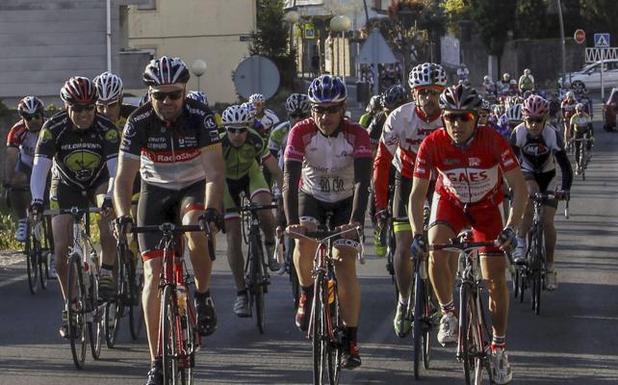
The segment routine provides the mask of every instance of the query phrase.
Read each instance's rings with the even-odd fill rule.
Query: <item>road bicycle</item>
[[[24,255],[26,256],[28,284],[31,294],[36,294],[39,289],[47,289],[49,274],[49,266],[54,249],[53,244],[53,237],[51,233],[51,217],[45,214],[40,221],[35,221],[29,216],[27,224],[26,236],[26,240],[24,244]]]
[[[586,170],[590,160],[590,155],[588,154],[589,148],[589,143],[593,141],[589,136],[583,136],[585,137],[571,139],[572,145],[574,147],[575,157],[575,173],[582,176],[582,180],[586,180]]]

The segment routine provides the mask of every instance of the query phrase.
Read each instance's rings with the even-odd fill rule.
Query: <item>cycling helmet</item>
[[[584,110],[584,104],[582,103],[577,103],[575,106],[575,110],[581,111]]]
[[[341,78],[329,75],[321,75],[313,80],[310,85],[308,91],[308,97],[310,102],[315,104],[328,103],[339,103],[344,102],[347,98],[347,89],[345,84]]]
[[[473,88],[460,85],[457,85],[446,88],[441,94],[439,100],[440,106],[443,110],[476,111],[481,107],[482,100],[477,91]]]
[[[506,111],[506,118],[509,123],[512,123],[519,122],[523,121],[522,110],[522,105],[520,104],[516,104],[512,106]]]
[[[249,114],[251,118],[254,118],[256,113],[256,109],[253,103],[247,102],[243,103],[241,105]]]
[[[306,94],[296,93],[291,93],[287,99],[285,105],[286,111],[290,114],[298,114],[309,115],[311,107],[308,100],[308,96]]]
[[[17,108],[19,115],[23,114],[32,115],[36,113],[43,113],[44,109],[44,105],[42,101],[38,98],[34,96],[27,96],[19,101]]]
[[[483,82],[487,83],[491,81],[490,77],[487,75],[485,75],[483,79]]]
[[[157,86],[178,83],[187,83],[190,77],[190,74],[187,66],[181,58],[164,56],[160,58],[151,60],[150,62],[146,67],[143,76],[144,83],[149,86]]]
[[[509,73],[504,73],[502,77],[503,81],[509,81],[511,77]]]
[[[96,86],[99,97],[99,101],[104,102],[110,102],[118,100],[123,96],[123,82],[119,76],[107,71],[94,78],[93,82]]]
[[[208,105],[208,100],[206,94],[202,91],[189,91],[186,96],[186,98],[195,100],[202,103],[206,105]]]
[[[368,113],[374,111],[372,112],[378,111],[381,107],[381,95],[373,95],[370,100],[365,110]]]
[[[231,105],[223,111],[222,116],[223,125],[226,127],[246,127],[250,126],[253,118],[247,108],[243,105]]]
[[[383,93],[381,98],[382,106],[387,109],[392,110],[396,108],[402,104],[407,100],[407,95],[405,89],[400,85],[396,85],[391,87]]]
[[[408,82],[409,86],[413,89],[420,86],[437,86],[446,87],[447,83],[447,76],[445,71],[441,65],[433,63],[424,63],[414,67],[409,73]]]
[[[542,97],[538,95],[531,95],[524,101],[523,106],[523,116],[533,118],[541,118],[545,117],[548,112],[548,104],[547,100]]]
[[[265,102],[265,98],[263,94],[257,93],[253,93],[255,94],[250,95],[249,99],[247,100],[251,103],[261,102]]]
[[[481,110],[489,112],[493,109],[492,108],[491,103],[486,99],[482,99],[482,101],[480,109]]]
[[[94,104],[98,99],[98,95],[97,90],[93,82],[86,77],[76,76],[77,77],[72,77],[66,81],[60,92],[60,96],[63,101],[68,104]]]
[[[568,91],[566,94],[566,98],[569,99],[574,99],[575,97],[575,93],[572,91]]]
[[[523,74],[525,75],[529,75],[531,74],[531,70],[527,68],[525,70],[524,68]]]

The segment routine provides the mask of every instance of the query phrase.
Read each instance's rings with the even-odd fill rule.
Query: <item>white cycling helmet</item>
[[[572,91],[568,91],[566,94],[566,98],[569,99],[574,99],[575,97],[575,93]]]
[[[411,89],[421,86],[437,86],[446,87],[447,83],[447,76],[445,71],[441,65],[433,63],[423,63],[416,66],[409,72],[408,83]]]
[[[123,95],[123,83],[120,77],[110,72],[107,71],[94,78],[93,82],[96,86],[99,97],[99,101],[106,103],[112,102],[121,99]]]
[[[265,102],[265,98],[263,94],[257,93],[253,93],[255,94],[250,95],[249,99],[247,100],[251,103],[261,102]]]
[[[37,113],[43,113],[44,109],[44,105],[42,101],[38,98],[34,96],[25,96],[18,104],[17,109],[20,115],[26,114],[27,115],[33,115]]]
[[[247,128],[252,124],[253,118],[248,110],[245,106],[241,105],[231,105],[223,111],[222,115],[222,119],[224,127],[243,128]]]
[[[575,110],[578,111],[583,111],[584,109],[584,104],[582,103],[577,103],[575,106]]]
[[[206,105],[208,105],[208,100],[206,94],[202,91],[198,91],[192,90],[187,93],[186,98],[195,100],[202,103]]]
[[[512,106],[506,111],[506,116],[507,120],[509,123],[522,122],[523,120],[523,111],[522,104],[516,104]]]

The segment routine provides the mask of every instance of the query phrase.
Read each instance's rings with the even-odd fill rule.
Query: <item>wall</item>
[[[255,29],[256,21],[255,1],[249,0],[222,1],[218,0],[195,0],[169,1],[157,0],[155,10],[139,10],[134,7],[129,7],[129,47],[140,49],[153,49],[156,56],[168,55],[181,57],[189,66],[197,59],[203,59],[207,64],[207,70],[200,80],[200,88],[208,93],[209,102],[234,102],[237,98],[231,75],[241,60],[249,55],[249,42],[240,40],[241,36],[247,36]],[[187,87],[197,89],[197,79],[193,74]]]

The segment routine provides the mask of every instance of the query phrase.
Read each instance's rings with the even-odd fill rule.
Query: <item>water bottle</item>
[[[335,300],[335,283],[334,279],[329,279],[327,280],[328,296],[328,304],[333,304]]]
[[[458,259],[458,275],[463,278],[463,276],[465,268],[466,258],[466,254],[464,253],[460,253]]]
[[[187,311],[187,291],[185,286],[181,284],[178,284],[176,288],[176,293],[179,312],[181,316],[185,315]]]

